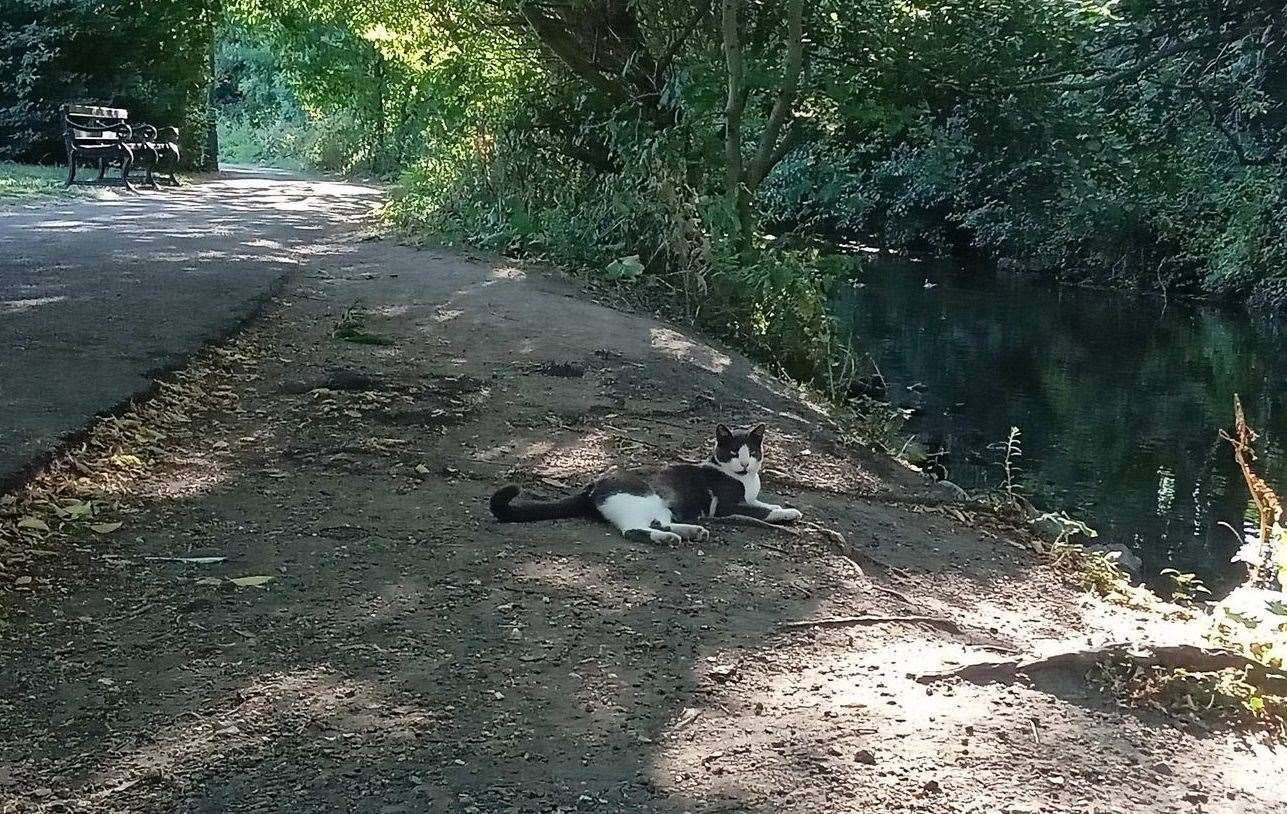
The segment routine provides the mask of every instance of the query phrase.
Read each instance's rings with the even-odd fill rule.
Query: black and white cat
[[[506,485],[490,498],[490,510],[500,522],[522,522],[579,517],[602,518],[618,528],[628,538],[662,544],[676,544],[684,540],[702,541],[710,537],[707,529],[693,523],[703,517],[744,516],[771,523],[790,523],[802,517],[799,510],[759,501],[765,427],[761,424],[747,431],[734,431],[721,423],[716,428],[714,453],[702,464],[679,463],[651,472],[612,470],[567,499],[550,502],[512,502],[521,490],[517,485]]]

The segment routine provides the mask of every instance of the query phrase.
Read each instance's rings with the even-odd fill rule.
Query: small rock
[[[941,786],[937,780],[932,779],[924,783],[923,790],[927,793],[937,793],[941,790]]]
[[[1194,804],[1199,804],[1208,802],[1209,796],[1207,793],[1198,791],[1190,791],[1184,795],[1184,800]]]
[[[867,765],[874,765],[877,761],[876,757],[870,750],[862,749],[855,753],[853,758],[855,762]]]
[[[710,677],[717,681],[725,682],[736,677],[738,673],[738,667],[735,665],[716,665],[709,670]]]
[[[1153,771],[1159,774],[1170,775],[1174,774],[1173,770],[1166,762],[1158,762],[1151,767]]]
[[[23,576],[18,577],[14,581],[14,585],[19,587],[24,586],[30,585],[32,582],[32,576]]]
[[[216,735],[229,736],[233,736],[242,734],[240,728],[234,725],[232,725],[216,730]]]

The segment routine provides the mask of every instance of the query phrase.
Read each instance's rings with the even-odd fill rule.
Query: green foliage
[[[0,74],[15,80],[0,83],[0,158],[46,163],[64,158],[58,106],[68,102],[97,103],[128,108],[132,119],[179,127],[182,137],[181,151],[188,166],[207,166],[214,160],[208,139],[212,122],[208,101],[212,46],[218,5],[212,0],[124,0],[110,4],[95,0],[15,0],[0,7]]]
[[[1186,604],[1194,602],[1199,595],[1210,595],[1210,591],[1195,574],[1182,572],[1172,568],[1166,568],[1161,571],[1161,575],[1166,577],[1170,580],[1172,589],[1172,600],[1178,603]]]

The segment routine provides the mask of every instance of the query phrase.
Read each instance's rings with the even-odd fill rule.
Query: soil
[[[610,309],[556,274],[499,260],[331,233],[259,315],[217,352],[194,360],[224,392],[161,443],[162,463],[123,486],[122,529],[49,538],[40,552],[9,551],[0,608],[0,811],[9,812],[1019,812],[1282,812],[1287,801],[1287,755],[1241,733],[1197,727],[1153,711],[1126,709],[1075,674],[1011,683],[916,682],[916,676],[1018,653],[1033,655],[1176,633],[1165,620],[1082,596],[1028,548],[1025,533],[950,502],[945,492],[880,455],[840,447],[824,416],[736,353],[648,316]],[[846,538],[717,524],[710,542],[667,549],[635,543],[589,521],[496,525],[485,498],[506,480],[554,497],[614,463],[643,465],[705,455],[716,421],[771,424],[765,491]],[[844,617],[932,617],[926,621],[836,620]],[[205,564],[151,558],[226,557]]]

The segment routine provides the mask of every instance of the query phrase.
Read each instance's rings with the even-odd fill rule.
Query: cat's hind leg
[[[681,543],[683,538],[675,532],[665,529],[670,524],[671,511],[658,495],[637,495],[626,493],[620,493],[609,496],[596,506],[603,518],[616,527],[629,539],[663,545],[675,545]]]

